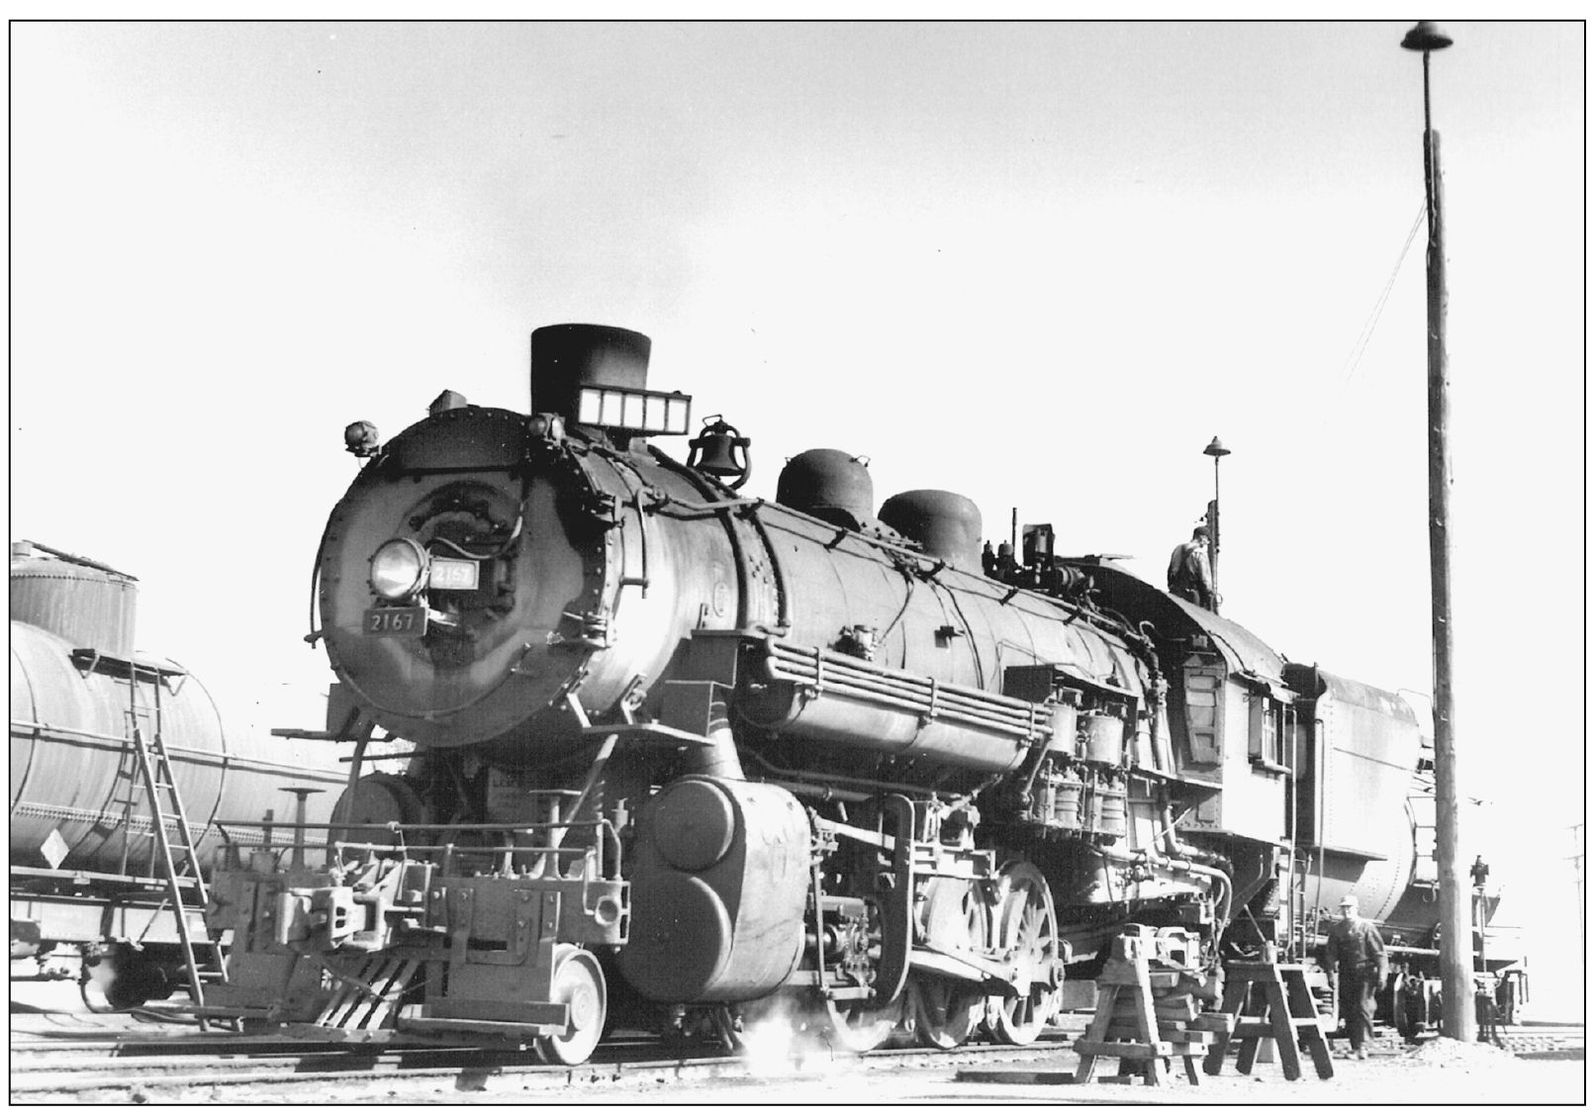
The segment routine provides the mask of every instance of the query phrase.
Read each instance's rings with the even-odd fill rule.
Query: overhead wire
[[[1362,360],[1365,351],[1376,329],[1394,285],[1419,230],[1424,225],[1427,211],[1426,206],[1421,203],[1399,255],[1384,286],[1373,307],[1343,367],[1342,380],[1343,386],[1351,382]]]

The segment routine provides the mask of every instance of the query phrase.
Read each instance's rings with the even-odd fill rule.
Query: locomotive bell
[[[746,482],[750,467],[748,452],[751,440],[741,436],[739,431],[718,415],[706,418],[704,427],[699,436],[689,442],[688,467],[714,476],[738,478],[730,486],[735,489]]]

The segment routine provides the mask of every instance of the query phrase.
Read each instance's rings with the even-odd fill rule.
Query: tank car
[[[147,739],[159,732],[202,865],[215,855],[222,842],[221,820],[243,820],[236,837],[294,824],[302,808],[311,821],[324,821],[344,785],[347,767],[305,746],[245,739],[226,733],[216,705],[203,685],[174,662],[134,650],[137,579],[89,560],[25,541],[12,545],[10,572],[11,712],[10,896],[12,979],[77,978],[93,1008],[125,1008],[187,983],[177,918],[168,902],[147,786],[130,737],[136,724]],[[190,912],[191,937],[203,937],[202,912]]]
[[[364,464],[330,515],[317,553],[314,631],[340,680],[328,721],[361,746],[376,726],[418,745],[405,777],[360,777],[338,817],[327,866],[282,870],[271,850],[233,847],[212,914],[242,948],[216,1000],[244,1019],[526,1042],[554,1062],[581,1063],[612,1018],[722,1036],[776,1013],[859,1050],[882,1043],[900,1022],[926,1044],[953,1048],[981,1032],[1011,1045],[1032,1042],[1061,1005],[1078,1002],[1113,938],[1131,924],[1147,926],[1206,996],[1217,992],[1223,953],[1308,941],[1319,911],[1350,889],[1379,902],[1411,875],[1411,834],[1365,834],[1364,810],[1400,817],[1419,743],[1417,720],[1398,698],[1283,659],[1238,625],[1175,600],[1098,557],[1062,558],[1040,532],[1017,558],[983,551],[979,513],[965,497],[928,489],[895,494],[876,509],[866,464],[836,449],[807,450],[782,469],[775,501],[744,496],[749,442],[725,421],[707,422],[680,463],[649,439],[689,433],[690,396],[647,387],[648,337],[610,326],[562,325],[533,332],[528,412],[476,406],[446,390],[417,423],[384,444],[368,422],[349,425],[345,444]]]

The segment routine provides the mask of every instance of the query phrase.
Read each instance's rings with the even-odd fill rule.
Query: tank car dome
[[[981,571],[982,526],[980,512],[974,503],[965,496],[947,491],[926,489],[908,491],[891,496],[881,507],[879,517],[881,521],[921,545],[926,553],[967,570]]]
[[[136,613],[137,578],[24,541],[12,543],[10,569],[10,619],[29,624],[61,638],[74,648],[86,648],[124,660],[133,656]]]
[[[776,499],[777,503],[852,530],[859,530],[869,521],[874,504],[873,485],[864,460],[841,450],[818,448],[802,452],[787,463],[779,476]]]

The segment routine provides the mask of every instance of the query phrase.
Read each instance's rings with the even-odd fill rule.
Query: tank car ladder
[[[226,961],[220,944],[205,933],[196,937],[190,925],[189,910],[197,907],[202,917],[209,900],[192,832],[163,739],[161,690],[169,673],[158,666],[129,664],[130,704],[128,714],[130,736],[148,796],[160,876],[164,879],[177,928],[190,992],[202,1030],[208,1030],[203,989],[205,977],[227,981]],[[140,703],[140,668],[152,673],[153,703]],[[212,969],[202,970],[195,951],[209,952]],[[168,828],[175,825],[179,841],[175,846]],[[192,888],[193,901],[184,900],[185,888]],[[148,720],[150,733],[146,736],[140,717]]]

